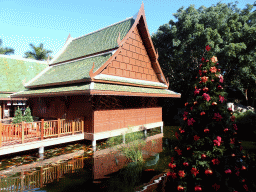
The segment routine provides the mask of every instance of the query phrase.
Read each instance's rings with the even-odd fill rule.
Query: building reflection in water
[[[43,188],[47,184],[55,182],[58,182],[60,178],[64,178],[66,174],[71,174],[76,172],[82,169],[84,170],[88,170],[92,176],[91,181],[97,182],[97,180],[103,179],[108,177],[111,173],[115,173],[129,163],[126,157],[123,156],[117,152],[110,149],[103,149],[105,150],[96,151],[93,155],[89,157],[83,155],[85,151],[81,150],[73,153],[57,156],[59,157],[54,157],[30,164],[15,167],[11,169],[0,171],[0,191],[21,191],[30,190],[38,188]],[[161,136],[156,135],[151,138],[147,143],[146,147],[143,148],[143,157],[147,158],[158,153],[162,151],[162,134],[158,134]]]

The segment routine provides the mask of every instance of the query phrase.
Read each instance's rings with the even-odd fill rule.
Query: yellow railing
[[[53,165],[48,165],[44,167],[43,167],[39,170],[27,172],[21,172],[21,176],[11,177],[6,177],[0,176],[0,191],[12,192],[13,191],[20,191],[29,190],[37,188],[41,188],[46,184],[51,183],[56,180],[58,181],[60,177],[61,178],[67,173],[71,173],[75,171],[76,170],[84,168],[83,157],[82,155],[81,157],[75,158],[64,163]]]
[[[0,147],[3,146],[29,142],[46,139],[47,138],[59,137],[69,135],[73,135],[79,133],[83,133],[84,129],[84,121],[82,120],[77,120],[77,121],[61,119],[48,121],[44,121],[44,118],[40,121],[28,123],[24,122],[15,125],[13,124],[4,124],[0,123]]]

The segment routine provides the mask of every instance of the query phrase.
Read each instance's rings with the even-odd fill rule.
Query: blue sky
[[[3,47],[11,47],[15,49],[15,55],[24,56],[24,52],[31,50],[28,44],[32,43],[37,46],[41,43],[43,43],[45,48],[53,51],[53,56],[61,49],[64,44],[69,33],[75,38],[84,35],[125,19],[134,15],[138,12],[142,2],[141,0],[109,0],[105,1],[99,0],[71,0],[13,0],[0,0],[0,39],[3,39]],[[206,7],[217,4],[220,0],[143,0],[147,22],[150,34],[156,32],[159,26],[169,22],[170,19],[174,19],[173,15],[179,8],[183,6],[186,8],[192,4],[197,8],[203,5]],[[246,0],[242,1],[238,1],[238,8],[245,8],[246,3],[253,4],[255,0]],[[222,0],[221,2],[226,4],[232,2],[231,0]]]

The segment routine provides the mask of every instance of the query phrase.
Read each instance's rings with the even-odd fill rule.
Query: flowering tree
[[[219,191],[231,192],[238,191],[250,191],[250,185],[246,178],[247,166],[243,160],[246,156],[242,152],[242,148],[236,136],[238,129],[235,122],[235,118],[232,114],[232,108],[227,109],[226,98],[226,93],[223,89],[224,80],[219,67],[218,59],[212,55],[211,46],[206,46],[203,56],[198,64],[199,69],[193,97],[189,98],[189,101],[184,104],[186,108],[183,116],[184,124],[179,128],[179,132],[175,134],[179,141],[177,146],[174,148],[175,152],[169,164],[170,170],[168,173],[168,182],[166,188],[170,188],[170,191]]]

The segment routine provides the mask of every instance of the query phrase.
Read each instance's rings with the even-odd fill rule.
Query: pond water
[[[170,156],[165,150],[165,146],[167,142],[161,133],[159,135],[160,129],[149,131],[146,147],[142,148],[144,163],[133,163],[120,153],[112,148],[107,148],[106,141],[98,142],[97,151],[93,153],[88,142],[85,141],[64,146],[58,146],[50,148],[46,148],[44,158],[39,158],[37,153],[33,151],[27,152],[23,154],[17,154],[0,159],[0,191],[41,191],[48,192],[52,191],[56,192],[65,191],[134,191],[136,189],[141,190],[143,185],[150,182],[153,177],[162,173],[167,167]]]

